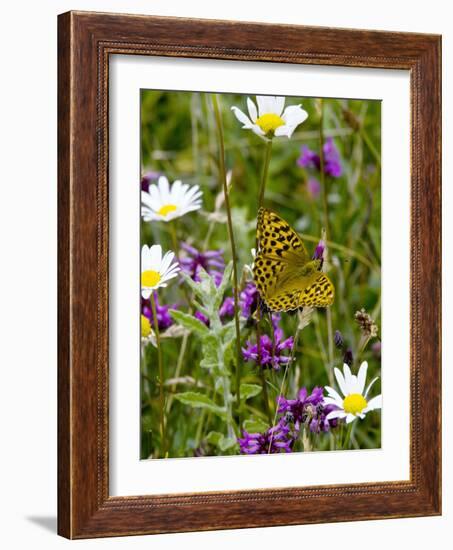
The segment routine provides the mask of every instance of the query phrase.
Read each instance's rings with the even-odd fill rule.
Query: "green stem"
[[[320,157],[320,175],[322,191],[324,219],[325,241],[330,235],[330,231],[328,209],[328,201],[327,182],[325,177],[324,164],[324,152],[323,148],[324,144],[324,134],[323,130],[324,118],[324,107],[323,100],[320,98],[320,120],[319,129],[320,151],[319,155]],[[327,334],[328,344],[328,350],[329,372],[333,365],[334,360],[333,341],[332,314],[330,308],[327,308],[326,313]],[[327,244],[324,253],[325,262],[327,265],[328,259],[328,251]]]
[[[326,233],[327,237],[330,237],[330,232],[328,212],[328,199],[327,184],[325,176],[324,165],[325,165],[324,158],[324,149],[323,151],[324,139],[323,125],[324,123],[324,106],[323,101],[324,100],[320,99],[320,115],[319,132],[320,150],[319,154],[320,160],[320,176],[322,192],[323,211],[324,217],[324,226]]]
[[[354,421],[349,424],[346,432],[345,439],[342,446],[343,450],[347,450],[349,447],[351,436],[352,431],[354,423]]]
[[[260,377],[263,389],[263,396],[265,407],[265,411],[269,422],[272,422],[272,415],[269,404],[269,393],[268,395],[266,376],[265,372],[262,366],[259,363],[258,367],[260,375]]]
[[[185,354],[189,337],[189,331],[183,335],[183,336],[178,358],[174,376],[175,378],[179,378],[182,368]],[[169,415],[173,401],[173,395],[170,395],[167,402],[166,411],[167,415]],[[176,384],[171,386],[171,392],[174,393],[176,389]]]
[[[165,420],[165,407],[164,384],[164,377],[161,345],[160,334],[158,324],[156,304],[153,291],[150,296],[151,305],[153,314],[154,326],[156,337],[156,342],[158,358],[159,380],[159,398],[160,420],[163,455],[165,458],[167,453],[167,444]]]
[[[240,322],[239,324],[239,296],[238,283],[237,258],[231,211],[227,182],[225,163],[225,152],[223,128],[220,111],[216,94],[212,94],[212,100],[216,122],[217,130],[217,134],[219,145],[219,162],[220,174],[222,181],[224,193],[224,197],[227,214],[228,229],[233,263],[233,283],[234,305],[234,315],[236,335],[236,389],[237,403],[238,411],[240,408],[240,383],[241,361]]]
[[[267,178],[268,174],[273,142],[272,140],[268,140],[266,144],[265,155],[262,174],[262,178],[260,184],[258,203],[258,211],[263,205],[264,197]]]
[[[266,145],[262,175],[258,196],[257,215],[257,223],[258,221],[258,213],[263,205],[265,191],[272,149],[272,140],[267,140]],[[257,351],[258,359],[257,357],[258,368],[262,369],[261,362],[261,333],[260,329],[261,313],[261,297],[258,293],[256,316],[256,327]],[[267,397],[266,379],[264,372],[261,370],[261,376],[263,387],[263,396],[265,400],[266,409],[270,422],[272,418]],[[258,236],[256,236],[255,248],[258,250]]]
[[[367,146],[371,154],[375,159],[375,160],[379,167],[381,166],[381,157],[368,135],[366,131],[361,126],[360,130],[360,134],[363,140]]]

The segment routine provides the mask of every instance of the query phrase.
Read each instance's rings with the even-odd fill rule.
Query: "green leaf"
[[[183,279],[191,289],[198,297],[202,298],[203,296],[202,288],[201,287],[201,283],[195,282],[192,278],[182,271],[180,271],[180,275],[181,275]]]
[[[224,294],[228,285],[230,281],[231,276],[233,267],[233,263],[231,260],[225,268],[221,283],[216,290],[216,295],[214,303],[214,309],[218,309],[223,299]]]
[[[241,400],[246,400],[257,395],[262,391],[262,387],[260,385],[244,383],[240,385],[240,390]]]
[[[237,444],[237,440],[235,438],[223,437],[219,442],[218,446],[221,451],[225,451]]]
[[[220,432],[212,431],[206,436],[206,440],[211,444],[215,446],[218,446],[219,442],[224,436]]]
[[[222,434],[218,432],[212,431],[205,437],[209,443],[217,447],[222,451],[226,451],[238,443],[235,438],[226,437]]]
[[[224,408],[217,405],[208,397],[206,395],[196,392],[185,392],[183,393],[175,394],[175,398],[182,403],[190,406],[196,408],[204,408],[212,412],[217,415],[222,419],[226,419],[226,413]]]
[[[248,419],[243,422],[243,430],[247,431],[249,433],[262,433],[266,431],[269,427],[263,420],[256,418],[252,418],[254,417]]]
[[[218,354],[217,349],[219,344],[216,337],[212,334],[208,333],[203,339],[203,345],[202,347],[203,357],[200,363],[201,367],[209,369],[214,369],[218,364]]]
[[[175,321],[180,325],[189,330],[196,333],[201,336],[209,335],[209,330],[207,326],[198,319],[189,314],[180,311],[174,310],[170,310],[170,314]]]

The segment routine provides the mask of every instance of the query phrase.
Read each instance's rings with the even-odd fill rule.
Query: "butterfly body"
[[[333,303],[334,295],[334,287],[327,275],[320,271],[322,265],[321,260],[311,260],[303,242],[289,224],[275,213],[262,207],[258,213],[257,236],[258,248],[253,269],[254,280],[261,297],[269,309],[273,311],[289,311],[304,307],[327,307]]]

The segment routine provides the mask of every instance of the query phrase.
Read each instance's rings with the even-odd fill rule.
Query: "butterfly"
[[[257,232],[257,251],[253,267],[253,278],[262,299],[270,311],[289,311],[304,307],[327,307],[333,303],[335,292],[334,286],[326,274],[321,271],[321,260],[310,258],[303,242],[289,224],[274,212],[265,208],[260,208],[258,213]]]

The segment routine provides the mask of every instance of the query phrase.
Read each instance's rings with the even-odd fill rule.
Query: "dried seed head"
[[[359,120],[353,112],[347,109],[343,109],[342,113],[345,121],[353,130],[357,132],[360,128],[361,124]]]
[[[356,312],[355,319],[359,326],[364,336],[369,337],[376,337],[378,334],[378,328],[374,321],[368,313],[367,313],[363,307],[361,310]]]

